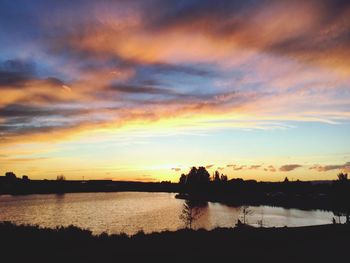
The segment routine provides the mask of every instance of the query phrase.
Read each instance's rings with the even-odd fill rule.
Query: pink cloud
[[[286,164],[288,165],[284,165],[279,168],[279,170],[283,172],[287,172],[292,171],[298,168],[302,167],[302,165],[296,164]]]

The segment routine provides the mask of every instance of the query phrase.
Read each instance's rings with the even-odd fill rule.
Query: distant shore
[[[40,228],[36,226],[17,226],[13,224],[2,222],[0,226],[0,239],[1,247],[0,260],[4,262],[115,262],[121,260],[125,262],[218,262],[244,260],[240,262],[331,262],[344,261],[348,256],[348,246],[350,239],[350,227],[346,225],[330,225],[290,228],[220,228],[209,231],[203,230],[192,230],[184,229],[173,232],[166,232],[147,234],[141,232],[133,236],[128,236],[124,234],[116,235],[103,234],[96,236],[92,235],[90,231],[74,227],[52,229]]]
[[[24,181],[21,179],[17,179],[9,182],[0,182],[0,194],[22,195],[31,194],[56,194],[73,193],[96,192],[116,192],[127,191],[150,192],[180,192],[179,184],[167,182],[147,182],[125,181],[101,180],[65,180],[61,181],[55,180],[28,180]]]

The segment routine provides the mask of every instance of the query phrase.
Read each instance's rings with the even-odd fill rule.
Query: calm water
[[[184,201],[174,198],[175,194],[169,193],[154,193],[122,192],[120,193],[76,193],[60,195],[51,194],[47,195],[5,196],[0,196],[0,221],[10,221],[21,224],[37,224],[41,226],[50,227],[74,225],[89,229],[95,233],[105,232],[110,233],[117,233],[124,232],[130,235],[141,230],[148,232],[167,230],[174,230],[185,227],[183,223],[179,218]],[[247,217],[248,223],[253,225],[262,219],[264,226],[300,226],[332,223],[333,212],[318,211],[306,211],[295,209],[288,209],[265,206],[249,207],[253,213]],[[211,229],[217,227],[232,227],[242,215],[240,207],[231,207],[217,203],[209,203],[207,207],[203,208],[202,215],[196,222],[195,228],[202,228]]]

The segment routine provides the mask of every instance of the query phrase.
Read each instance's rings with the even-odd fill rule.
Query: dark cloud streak
[[[3,62],[0,62],[0,89],[2,85],[3,86],[12,86],[17,87],[22,86],[29,80],[34,78],[35,74],[35,65],[31,62],[19,60],[7,60]]]
[[[350,171],[350,162],[346,162],[345,164],[339,165],[315,165],[309,168],[311,170],[315,170],[319,172],[325,172],[333,170],[341,170]]]
[[[287,165],[282,165],[279,169],[279,171],[283,172],[287,172],[292,171],[298,168],[302,167],[302,165],[296,164],[285,164]]]

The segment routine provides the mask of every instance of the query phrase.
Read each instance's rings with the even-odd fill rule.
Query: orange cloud
[[[315,165],[310,167],[309,169],[311,170],[315,170],[319,172],[325,172],[333,170],[341,170],[345,172],[350,172],[350,162],[346,162],[345,164],[339,165]]]
[[[292,171],[298,168],[302,167],[302,165],[296,164],[285,164],[287,165],[282,165],[279,169],[279,171],[286,172]]]
[[[317,1],[295,1],[291,2],[283,1],[276,1],[265,5],[259,4],[247,8],[241,13],[237,13],[233,9],[230,15],[226,15],[225,10],[218,9],[214,6],[191,15],[186,13],[171,20],[160,18],[150,22],[151,24],[144,23],[144,13],[139,10],[129,12],[127,16],[116,16],[110,11],[104,9],[95,11],[95,19],[81,28],[77,27],[64,37],[61,42],[62,46],[70,45],[70,47],[78,51],[85,51],[100,55],[109,54],[118,56],[128,60],[151,63],[156,62],[211,62],[230,61],[240,54],[253,50],[275,54],[299,60],[305,63],[312,63],[332,68],[344,73],[349,73],[349,50],[346,36],[350,21],[349,17],[350,10],[349,6],[344,6],[342,12],[336,16],[328,11],[337,6],[326,0],[321,4]],[[59,48],[60,42],[55,41],[56,48]],[[298,20],[294,19],[297,12]]]

